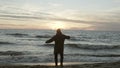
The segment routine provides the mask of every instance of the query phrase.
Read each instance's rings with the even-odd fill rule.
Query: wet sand
[[[11,64],[4,65],[0,65],[0,68],[120,68],[120,62],[106,63],[74,63],[70,62],[72,63],[64,63],[64,66],[63,67],[59,66],[56,67],[56,65],[55,67],[53,63],[49,64],[45,63],[44,65],[44,63],[42,64],[38,63],[40,64],[16,64],[12,65],[14,64],[9,65]]]

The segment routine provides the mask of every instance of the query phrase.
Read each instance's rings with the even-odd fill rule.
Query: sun
[[[55,30],[59,28],[62,29],[67,29],[66,24],[62,22],[52,22],[54,23],[50,23],[49,26],[51,29]]]

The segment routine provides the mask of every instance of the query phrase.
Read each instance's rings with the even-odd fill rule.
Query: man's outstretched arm
[[[65,36],[66,39],[70,39],[70,36]]]
[[[54,41],[54,37],[52,37],[52,38],[46,41],[45,43],[50,43]]]

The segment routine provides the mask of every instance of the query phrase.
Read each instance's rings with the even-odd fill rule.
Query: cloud
[[[118,30],[120,29],[119,25],[120,27],[120,10],[118,8],[114,10],[111,10],[99,12],[94,12],[90,13],[89,11],[89,13],[85,12],[81,12],[80,10],[76,11],[70,10],[66,12],[64,12],[68,9],[64,10],[63,10],[56,12],[58,11],[51,13],[50,11],[52,10],[47,11],[49,10],[45,11],[41,10],[36,11],[32,10],[28,10],[24,8],[12,6],[9,6],[5,5],[7,6],[0,5],[0,19],[3,20],[14,20],[21,21],[36,20],[40,20],[40,22],[45,21],[49,22],[50,21],[60,21],[68,23],[70,22],[74,24],[75,23],[80,23],[92,25],[92,28],[98,30]],[[57,6],[57,7],[60,5],[56,4],[52,4],[53,6]],[[17,26],[18,25],[13,25],[6,23],[9,25],[13,26]],[[73,28],[78,28],[80,27],[76,27],[76,26]],[[0,25],[4,25],[5,24],[0,24]],[[84,27],[83,29],[85,29]]]
[[[1,8],[3,9],[0,9],[0,19],[5,19],[3,20],[7,19],[5,20],[11,20],[15,19],[16,20],[21,21],[24,20],[22,21],[29,20],[37,19],[41,20],[45,19],[50,16],[52,16],[50,13],[37,11],[30,11],[26,9],[19,8],[15,7],[8,6],[4,7],[6,6],[2,7],[0,7]]]
[[[12,26],[25,26],[21,24],[1,24],[0,22],[0,26],[9,26],[7,25]]]
[[[77,19],[71,19],[64,17],[60,17],[54,14],[51,14],[47,12],[38,12],[28,11],[24,9],[14,7],[10,7],[6,7],[7,10],[0,10],[0,19],[2,19],[11,20],[9,19],[14,20],[22,21],[29,20],[47,20],[60,21],[68,22],[79,23],[90,23],[90,22]],[[9,8],[9,10],[14,10],[12,11],[8,11],[8,9]],[[21,12],[16,12],[18,11],[23,11]],[[75,13],[74,11],[73,13]]]
[[[42,18],[33,16],[27,16],[15,15],[1,15],[0,14],[1,18],[5,18],[6,16],[6,18],[15,19],[24,19],[22,20],[29,19],[44,19],[41,17]]]
[[[64,15],[64,17],[57,16],[57,15],[46,12],[38,11],[40,12],[28,11],[27,10],[14,7],[8,7],[5,9],[9,8],[9,9],[14,11],[0,10],[0,18],[3,19],[7,18],[8,19],[9,17],[9,21],[11,19],[29,20],[33,19],[42,20],[48,20],[63,21],[68,22],[81,23],[85,23],[89,24],[90,22],[90,24],[105,22],[103,23],[107,22],[111,22],[112,20],[112,22],[116,21],[120,21],[120,14],[119,16],[120,12],[119,11],[115,12],[109,12],[103,13],[100,15],[98,14],[97,16],[96,14],[94,15],[95,14],[91,15],[87,14],[89,15],[84,15],[84,19],[86,19],[86,20],[80,20],[80,18],[78,18],[82,15],[78,12],[74,12],[74,11],[70,13],[75,13],[76,15],[77,16],[73,15],[69,15],[69,13],[68,15],[66,18],[65,15],[63,14],[67,14],[67,13],[62,14]],[[87,20],[88,19],[86,18],[92,18],[90,19],[94,18],[93,19],[92,21]],[[67,17],[69,16],[70,17],[76,17],[76,19],[72,18],[73,19]],[[16,12],[18,11],[23,11],[21,12]]]
[[[1,20],[7,20],[11,21],[9,20],[21,21],[27,21],[25,20],[21,19],[23,20],[12,18],[8,18],[0,17]]]

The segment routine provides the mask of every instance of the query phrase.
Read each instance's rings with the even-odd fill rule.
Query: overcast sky
[[[64,24],[67,30],[68,29],[72,29],[89,30],[102,30],[119,31],[120,27],[120,0],[0,0],[0,29],[21,29],[50,29],[52,25],[53,24],[58,22]]]

